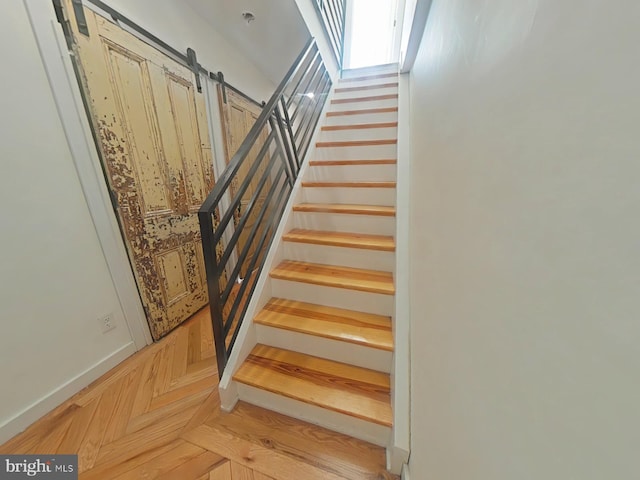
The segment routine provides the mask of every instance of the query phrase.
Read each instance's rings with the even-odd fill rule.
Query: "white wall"
[[[412,76],[412,248],[412,430],[411,477],[424,480],[637,479],[640,469],[637,450],[640,443],[640,321],[640,223],[638,217],[640,201],[640,64],[638,60],[640,6],[635,2],[524,0],[434,0],[427,28]]]
[[[174,48],[185,53],[189,46],[196,51],[198,62],[206,69],[223,72],[228,83],[248,94],[258,101],[268,101],[277,86],[272,82],[234,46],[225,40],[221,34],[189,5],[179,0],[105,0],[106,3]]]
[[[23,3],[16,1],[7,6],[0,21],[0,57],[6,62],[0,98],[0,157],[2,161],[0,180],[0,207],[2,223],[0,242],[0,431],[0,444],[135,351],[134,345],[85,199],[31,27]],[[168,0],[126,2],[122,0],[111,4],[177,49],[195,48],[203,66],[223,70],[228,81],[259,99],[268,99],[275,86],[187,7]],[[113,314],[117,328],[106,334],[101,333],[96,319],[108,313]],[[56,27],[51,1],[42,0],[42,10],[47,8]]]
[[[132,347],[131,339],[82,191],[26,13],[21,2],[13,2],[11,6],[7,5],[0,21],[0,56],[5,62],[2,91],[0,95],[0,157],[2,161],[0,180],[0,207],[2,223],[0,242],[0,443],[25,425],[20,421],[8,423],[35,403],[45,399],[74,378],[127,346]],[[104,335],[100,330],[96,318],[112,312],[118,328]],[[35,414],[47,412],[49,404],[36,409]]]

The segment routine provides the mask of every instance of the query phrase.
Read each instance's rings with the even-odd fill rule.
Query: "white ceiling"
[[[307,28],[298,10],[295,0],[185,0],[188,4],[246,56],[276,85],[280,82],[310,36]],[[245,10],[255,14],[255,20],[248,24],[241,16]]]

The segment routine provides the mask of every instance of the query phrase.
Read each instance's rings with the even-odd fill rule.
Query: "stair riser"
[[[360,146],[336,147],[325,147],[317,148],[313,160],[352,160],[375,159],[397,159],[397,144],[390,144],[388,145]]]
[[[329,126],[336,125],[351,125],[357,123],[374,123],[393,122],[397,122],[398,117],[396,112],[384,112],[382,113],[361,113],[350,115],[327,116],[324,121],[323,125]],[[353,110],[360,110],[359,107]]]
[[[392,363],[392,353],[355,344],[277,328],[256,324],[258,343],[305,354],[374,370],[390,374]]]
[[[313,263],[326,264],[358,268],[393,272],[395,267],[395,252],[390,252],[321,245],[300,243],[299,242],[284,242],[284,254],[286,259]]]
[[[395,217],[387,217],[367,215],[340,214],[328,213],[294,212],[293,219],[293,227],[297,228],[313,230],[335,231],[370,234],[387,235],[395,236]]]
[[[308,171],[306,179],[310,181],[333,181],[337,182],[362,181],[396,181],[396,172],[397,166],[394,164],[374,165],[341,165],[319,166],[311,166]]]
[[[304,203],[327,203],[350,204],[377,205],[394,206],[396,201],[396,188],[351,188],[341,187],[337,188],[333,187],[328,188],[326,187],[303,187],[302,192],[302,198]]]
[[[336,112],[356,110],[364,109],[398,107],[398,98],[390,98],[388,99],[381,99],[362,101],[331,104],[329,111],[332,112]]]
[[[388,316],[392,316],[394,311],[394,296],[388,295],[351,290],[277,279],[272,278],[272,295],[275,297],[311,303]]]
[[[383,447],[389,444],[391,432],[390,428],[372,423],[343,414],[312,405],[246,385],[238,382],[238,391],[240,399],[248,403],[327,428]]]
[[[322,131],[319,136],[319,142],[325,142],[348,141],[380,140],[385,139],[397,139],[397,128],[393,127],[388,127],[386,128],[367,128],[343,130]]]
[[[398,87],[396,86],[382,87],[387,83],[393,83],[391,82],[382,82],[375,84],[378,88],[366,89],[361,89],[342,92],[335,92],[332,99],[336,99],[359,98],[373,96],[392,94],[398,94]],[[356,87],[356,85],[341,85],[340,88],[351,88]],[[365,86],[364,84],[357,87]],[[365,85],[368,87],[373,85]]]

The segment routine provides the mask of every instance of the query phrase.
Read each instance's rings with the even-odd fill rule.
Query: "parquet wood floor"
[[[385,449],[241,402],[232,413],[222,413],[217,388],[218,379],[208,307],[162,340],[140,351],[17,436],[0,447],[0,454],[78,453],[80,479],[259,480],[362,480],[386,480],[398,478],[385,471]]]

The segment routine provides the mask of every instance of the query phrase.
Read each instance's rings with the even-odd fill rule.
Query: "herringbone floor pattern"
[[[0,453],[36,454],[53,453],[79,454],[80,479],[109,479],[242,480],[387,479],[398,478],[386,472],[382,448],[259,408],[241,402],[230,415],[220,411],[215,354],[208,312],[206,308],[161,341],[137,353],[0,448]]]

